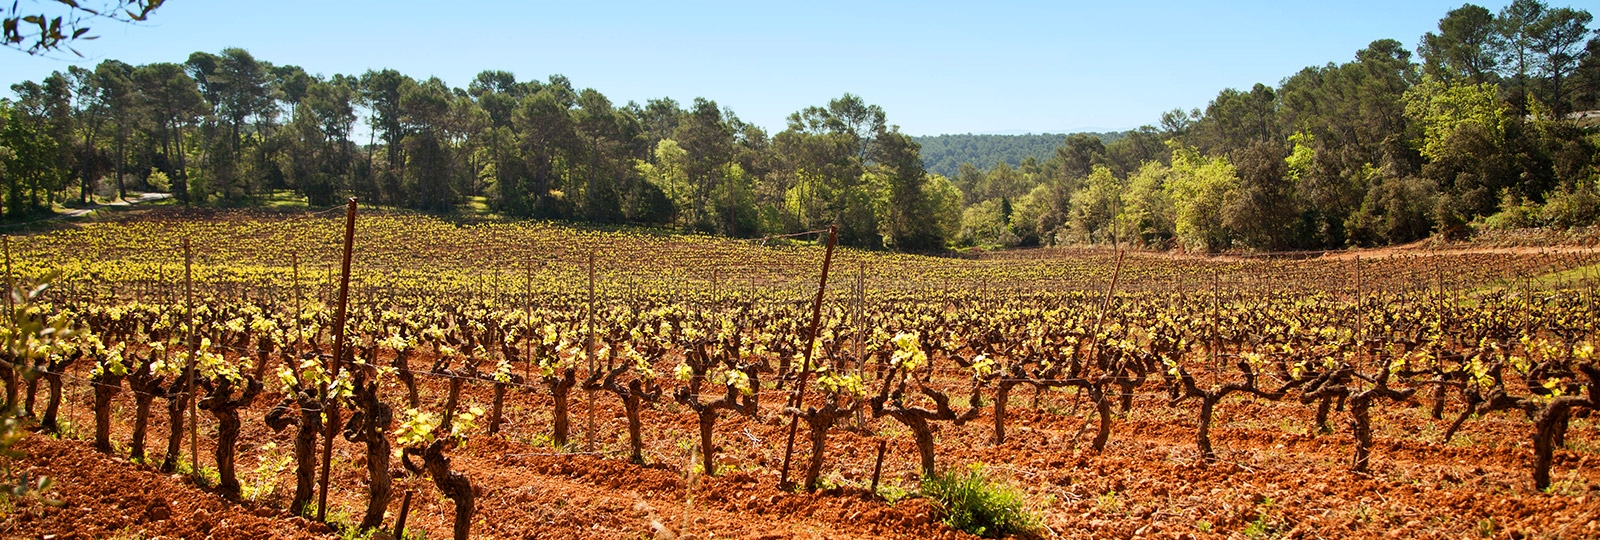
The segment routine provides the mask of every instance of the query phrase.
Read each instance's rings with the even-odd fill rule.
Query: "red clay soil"
[[[995,446],[988,413],[963,426],[937,425],[937,458],[941,469],[978,463],[1024,490],[1044,517],[1047,538],[1600,538],[1600,424],[1594,416],[1573,419],[1566,447],[1557,451],[1553,489],[1542,493],[1531,488],[1531,423],[1520,414],[1497,413],[1470,421],[1448,445],[1438,439],[1447,421],[1428,419],[1423,403],[1388,405],[1373,410],[1375,443],[1370,474],[1349,472],[1353,440],[1343,412],[1331,416],[1331,434],[1310,430],[1312,406],[1237,398],[1218,405],[1212,435],[1220,462],[1202,466],[1194,447],[1195,403],[1169,407],[1162,396],[1140,397],[1129,415],[1116,417],[1105,452],[1088,450],[1096,423],[1091,408],[1065,392],[1048,393],[1036,407],[1031,393],[1012,397],[1007,444]],[[972,538],[942,525],[934,503],[913,497],[891,504],[865,495],[878,440],[889,441],[882,484],[902,492],[915,490],[916,455],[909,433],[889,419],[843,420],[830,436],[823,478],[832,489],[808,495],[776,489],[788,421],[775,412],[778,399],[765,399],[760,417],[727,416],[715,425],[720,473],[712,478],[685,474],[695,417],[680,405],[661,403],[644,413],[647,467],[628,464],[620,404],[608,392],[597,393],[595,454],[583,454],[587,406],[582,392],[573,392],[573,446],[558,454],[549,444],[549,395],[517,389],[507,395],[505,432],[492,438],[481,425],[465,446],[450,452],[455,470],[467,472],[478,494],[473,538]],[[239,447],[239,476],[247,487],[265,478],[277,484],[272,493],[241,505],[149,468],[92,452],[88,442],[31,435],[18,448],[28,453],[18,468],[58,479],[55,496],[69,503],[61,510],[21,501],[0,520],[0,538],[136,537],[203,538],[309,537],[313,524],[283,516],[294,478],[288,468],[257,475],[260,464],[288,452],[294,428],[275,434],[260,421],[277,396],[267,395],[241,414],[246,420]],[[366,503],[364,450],[341,439],[335,444],[329,514],[336,521],[356,521]],[[398,477],[385,523],[392,527],[404,491],[415,491],[407,528],[448,539],[453,509],[426,478]],[[124,456],[131,406],[119,397],[114,436]],[[89,433],[88,391],[77,388],[79,405],[62,411]],[[463,407],[489,405],[491,387],[472,383],[462,395]],[[158,460],[165,441],[164,414],[154,414],[147,437]],[[215,422],[201,415],[202,466],[210,465]],[[423,407],[437,411],[444,387],[427,380]],[[400,410],[403,390],[386,385],[383,396]],[[170,500],[167,518],[154,520],[149,505]],[[796,472],[810,456],[796,451]]]
[[[27,454],[20,469],[34,477],[45,476],[56,480],[49,496],[66,504],[56,507],[31,499],[14,500],[0,525],[0,537],[15,538],[93,539],[104,538],[210,538],[219,540],[273,538],[295,539],[329,537],[312,533],[313,525],[303,519],[282,519],[279,511],[268,508],[253,509],[230,503],[196,486],[187,476],[161,474],[154,468],[98,453],[80,441],[62,440],[31,434],[17,448]]]

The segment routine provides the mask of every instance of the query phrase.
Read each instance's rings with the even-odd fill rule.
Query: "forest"
[[[250,206],[288,192],[319,208],[353,195],[367,203],[446,214],[478,204],[499,215],[596,223],[626,223],[753,238],[838,225],[844,245],[925,252],[968,247],[1097,244],[1200,251],[1320,249],[1405,243],[1433,235],[1459,237],[1486,228],[1591,226],[1600,214],[1596,163],[1597,133],[1574,113],[1600,108],[1600,43],[1587,10],[1517,0],[1497,13],[1469,3],[1447,13],[1411,50],[1392,38],[1374,41],[1348,61],[1304,68],[1276,84],[1223,90],[1203,108],[1167,112],[1157,123],[1111,137],[1079,133],[1060,139],[1044,159],[1023,157],[1017,166],[995,157],[949,167],[953,146],[985,147],[984,139],[913,139],[891,123],[884,109],[852,94],[795,111],[775,134],[707,98],[617,103],[560,75],[524,81],[505,71],[484,71],[462,88],[385,69],[326,76],[256,58],[241,48],[195,53],[181,62],[138,65],[109,60],[17,84],[0,112],[0,192],[7,221],[51,213],[55,205],[125,197],[129,189],[171,191],[183,205]]]
[[[963,163],[983,169],[991,168],[1003,162],[1014,167],[1019,166],[1029,158],[1039,161],[1048,160],[1069,134],[1054,133],[1030,134],[1015,135],[987,134],[953,134],[912,137],[920,145],[925,167],[931,173],[940,174],[948,177],[956,175]],[[1109,144],[1123,137],[1123,132],[1086,133],[1100,139],[1103,144]]]

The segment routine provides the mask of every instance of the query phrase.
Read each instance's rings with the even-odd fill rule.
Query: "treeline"
[[[1048,160],[1068,134],[1029,134],[1017,135],[973,134],[952,134],[912,137],[921,147],[925,168],[930,172],[947,176],[955,176],[963,163],[969,163],[979,168],[987,169],[1004,162],[1016,168],[1030,157],[1038,161]],[[1102,143],[1109,144],[1123,137],[1125,133],[1117,132],[1085,133],[1100,139]]]
[[[921,251],[977,245],[1108,243],[1205,250],[1318,248],[1405,242],[1438,232],[1459,235],[1474,226],[1573,226],[1594,223],[1600,208],[1595,186],[1597,134],[1566,118],[1570,112],[1598,108],[1600,49],[1588,12],[1518,0],[1497,14],[1470,4],[1449,13],[1422,41],[1417,59],[1396,40],[1375,41],[1349,62],[1307,68],[1274,86],[1224,90],[1203,110],[1171,111],[1158,124],[1109,137],[1077,133],[1055,142],[1046,160],[1027,154],[1011,165],[1009,150],[981,136],[934,138],[925,146],[888,124],[883,109],[851,95],[797,111],[775,135],[706,99],[614,104],[596,89],[579,89],[562,76],[523,82],[503,71],[482,72],[463,89],[386,70],[325,77],[255,59],[242,49],[193,54],[184,62],[134,66],[112,60],[12,86],[18,99],[0,108],[0,194],[7,217],[46,209],[60,200],[124,195],[129,187],[170,190],[185,204],[252,205],[281,190],[292,190],[319,207],[353,194],[373,203],[444,213],[480,200],[504,215],[608,223],[640,223],[741,237],[801,231],[837,224],[847,245]],[[959,165],[948,175],[926,171],[928,154],[997,156],[994,166]]]
[[[124,197],[129,186],[172,191],[185,204],[251,205],[277,190],[294,190],[316,206],[334,204],[347,193],[380,204],[446,213],[477,196],[504,215],[608,223],[643,223],[737,236],[811,230],[839,223],[843,243],[908,250],[941,250],[955,225],[959,196],[924,173],[917,145],[887,122],[883,109],[850,95],[793,113],[785,130],[772,136],[711,101],[699,98],[685,108],[669,98],[617,106],[597,90],[576,88],[561,75],[542,81],[519,81],[504,71],[481,72],[466,88],[451,88],[438,79],[418,80],[391,70],[325,77],[259,60],[240,48],[194,54],[186,62],[134,66],[112,60],[12,86],[18,98],[7,106],[3,145],[12,149],[3,173],[5,205],[11,214],[34,212],[64,198],[87,202],[95,192]],[[351,140],[358,119],[372,126],[367,141]]]
[[[1421,41],[1416,58],[1396,40],[1380,40],[1357,52],[1353,61],[1305,68],[1274,87],[1258,84],[1246,91],[1224,89],[1204,110],[1170,111],[1156,127],[1145,127],[1109,144],[1088,136],[1070,136],[1048,161],[982,169],[964,164],[953,179],[967,196],[957,241],[970,244],[1113,243],[1206,250],[1234,249],[1279,250],[1405,243],[1433,234],[1462,235],[1477,227],[1568,227],[1594,224],[1600,216],[1596,161],[1600,136],[1573,112],[1600,109],[1600,40],[1589,28],[1593,16],[1585,10],[1551,7],[1533,0],[1517,0],[1498,13],[1470,4],[1449,12]]]

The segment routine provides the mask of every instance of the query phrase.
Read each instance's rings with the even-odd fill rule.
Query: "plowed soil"
[[[988,413],[963,426],[937,425],[939,467],[977,464],[1026,491],[1048,525],[1044,538],[1600,538],[1600,430],[1594,417],[1574,418],[1564,448],[1556,451],[1555,486],[1543,493],[1531,487],[1531,423],[1519,413],[1474,418],[1449,444],[1439,438],[1461,405],[1453,402],[1444,420],[1433,420],[1421,403],[1386,404],[1374,409],[1376,442],[1370,474],[1349,471],[1353,442],[1345,413],[1334,413],[1329,434],[1314,430],[1309,405],[1231,397],[1219,406],[1212,435],[1220,460],[1209,465],[1200,462],[1193,441],[1197,403],[1168,406],[1164,396],[1139,396],[1129,413],[1115,418],[1109,444],[1102,453],[1088,449],[1097,423],[1091,406],[1065,391],[1036,398],[1031,392],[1013,394],[1004,446],[992,444],[993,420]],[[662,402],[644,413],[647,466],[629,464],[621,403],[608,392],[594,393],[594,451],[585,451],[589,404],[583,391],[573,392],[573,445],[559,450],[549,445],[550,400],[538,387],[508,391],[504,432],[489,437],[485,420],[465,446],[451,452],[454,468],[467,474],[478,494],[473,538],[970,538],[943,525],[937,505],[915,496],[917,459],[909,432],[890,419],[847,419],[830,434],[823,479],[830,488],[805,495],[776,488],[788,423],[778,412],[779,393],[764,394],[758,417],[725,416],[716,426],[720,468],[715,478],[692,474],[691,449],[697,438],[695,418],[684,406]],[[246,411],[238,462],[246,500],[232,503],[183,476],[168,476],[125,458],[133,403],[128,391],[118,396],[113,434],[119,457],[99,454],[72,435],[93,433],[88,387],[76,379],[62,408],[75,425],[64,439],[35,434],[24,439],[16,470],[57,479],[51,496],[67,503],[60,509],[25,500],[12,502],[0,524],[0,538],[304,538],[329,533],[325,526],[289,516],[285,509],[294,486],[291,466],[276,468],[291,447],[294,427],[275,434],[261,420],[279,396],[263,395]],[[366,504],[364,449],[341,439],[335,444],[329,521],[357,522]],[[407,532],[425,531],[427,538],[449,538],[453,508],[425,478],[398,477],[385,525],[392,528],[405,491],[414,492]],[[161,458],[167,433],[163,403],[158,399],[147,436],[153,459]],[[878,440],[888,440],[881,491],[895,501],[867,492]],[[215,421],[201,411],[201,467],[211,466]],[[489,407],[492,391],[488,383],[472,383],[463,394],[463,406]],[[423,406],[437,409],[445,394],[441,381],[426,380]],[[384,398],[402,411],[403,389],[391,387]],[[809,455],[797,449],[794,470],[802,470]]]

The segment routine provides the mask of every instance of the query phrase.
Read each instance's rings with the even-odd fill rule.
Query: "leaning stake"
[[[192,276],[192,260],[190,239],[186,236],[183,240],[185,264],[186,316],[189,325],[188,330],[189,360],[186,379],[186,390],[189,394],[189,418],[191,450],[191,474],[199,476],[197,436],[197,387],[196,383],[197,357],[196,324],[193,313]]]
[[[802,371],[792,403],[795,408],[802,408],[805,391],[811,368],[812,353],[819,329],[821,304],[824,298],[834,245],[836,241],[837,224],[829,227],[824,262],[815,301],[809,335],[804,345]],[[788,476],[794,443],[798,427],[799,415],[795,415],[792,420],[787,439],[785,454],[780,477],[780,486],[785,488],[789,485]]]
[[[330,382],[336,380],[339,374],[346,340],[345,330],[354,230],[357,208],[357,199],[353,197],[348,200],[342,266],[342,272],[334,328],[335,340],[329,378]],[[325,443],[322,458],[321,482],[319,488],[317,521],[325,521],[327,508],[326,503],[330,477],[331,452],[339,424],[339,410],[336,400],[332,399],[333,386],[325,382],[322,392],[325,415]]]

